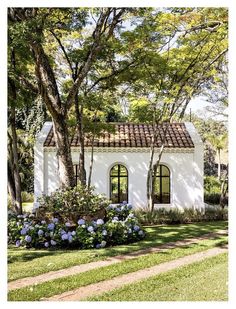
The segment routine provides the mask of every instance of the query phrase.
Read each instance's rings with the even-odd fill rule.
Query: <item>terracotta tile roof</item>
[[[145,124],[123,123],[114,123],[115,129],[115,133],[111,133],[104,131],[99,138],[95,138],[94,143],[94,147],[150,147],[151,139],[153,134],[153,130],[152,125]],[[174,148],[194,148],[193,142],[186,128],[184,123],[170,123],[168,127],[166,136],[165,147]],[[162,140],[164,136],[164,129],[167,124],[166,123],[158,126],[158,130],[157,147],[160,147],[162,144]],[[55,147],[55,142],[53,136],[53,132],[52,127],[44,143],[44,147]],[[76,133],[71,138],[71,147],[79,147],[78,137]],[[85,137],[85,147],[91,147],[91,140],[87,137]]]

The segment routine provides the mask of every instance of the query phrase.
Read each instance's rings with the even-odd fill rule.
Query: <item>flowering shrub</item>
[[[94,193],[93,188],[89,188],[85,186],[78,185],[74,188],[69,188],[59,189],[54,192],[49,196],[45,195],[38,199],[39,206],[39,211],[42,217],[47,212],[53,213],[55,217],[56,216],[61,215],[60,218],[62,220],[73,220],[76,222],[79,217],[86,216],[100,216],[105,213],[105,209],[109,204],[109,200],[106,199],[106,197],[99,194]],[[74,213],[76,218],[73,217]]]
[[[14,216],[9,217],[8,228],[8,242],[14,244],[18,247],[21,246],[39,248],[60,248],[64,247],[85,249],[86,248],[103,248],[107,246],[119,244],[128,243],[142,239],[145,235],[134,214],[133,214],[131,205],[125,203],[115,206],[110,204],[106,209],[106,215],[104,219],[100,218],[96,220],[87,220],[80,218],[74,225],[74,222],[63,222],[55,218],[44,220],[38,220],[33,214]]]

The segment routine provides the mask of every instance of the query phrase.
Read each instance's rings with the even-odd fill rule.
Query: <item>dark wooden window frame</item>
[[[154,196],[154,203],[157,204],[170,204],[171,194],[171,179],[170,175],[171,177],[170,168],[169,170],[168,166],[164,165],[165,164],[160,164],[160,174],[155,176],[157,177],[155,178],[159,178],[160,179],[159,183],[160,200],[159,202],[156,198],[155,200],[155,193]],[[163,198],[162,185],[162,178],[169,178],[169,189],[168,187],[169,197],[168,202],[163,202]],[[169,175],[162,175],[162,167],[163,167],[167,168],[167,169],[169,173]]]
[[[111,169],[110,170],[109,179],[110,177],[110,198],[112,201],[112,178],[118,178],[118,202],[116,203],[121,203],[124,201],[121,201],[120,192],[120,178],[127,178],[127,192],[126,190],[127,201],[128,203],[128,194],[129,196],[128,191],[128,169],[122,164],[118,164],[120,163],[113,165]],[[115,166],[118,166],[118,175],[113,176],[111,175],[112,171]],[[120,175],[120,168],[121,166],[125,168],[126,172],[127,175]]]
[[[74,168],[75,178],[76,186],[78,184],[79,176],[79,165],[78,164],[74,164],[73,166]]]

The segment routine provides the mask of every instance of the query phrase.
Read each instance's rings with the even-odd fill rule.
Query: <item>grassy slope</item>
[[[104,301],[219,301],[228,301],[228,288],[227,284],[228,280],[227,261],[227,254],[221,254],[215,257],[206,259],[203,261],[179,268],[149,279],[141,281],[135,284],[127,285],[123,287],[104,294],[97,297],[90,298],[87,300]]]
[[[212,240],[204,240],[197,244],[188,245],[184,247],[166,250],[155,254],[149,254],[144,257],[137,258],[130,260],[124,261],[120,263],[92,270],[76,275],[53,280],[52,281],[43,283],[36,286],[33,286],[11,291],[9,294],[9,300],[23,300],[27,301],[34,300],[38,300],[44,297],[49,297],[67,291],[94,283],[113,278],[120,275],[132,272],[149,267],[184,256],[209,249],[210,248],[224,244],[227,242],[227,237],[221,235],[219,238]]]
[[[135,251],[141,249],[160,245],[171,241],[175,241],[191,237],[196,237],[211,232],[227,228],[227,222],[209,222],[205,223],[200,223],[183,225],[163,226],[148,227],[145,229],[147,234],[146,238],[142,241],[136,243],[97,250],[56,250],[57,251],[49,250],[39,250],[10,247],[8,251],[9,260],[8,273],[8,277],[9,281],[30,276],[34,276],[54,270],[58,270],[72,266],[91,262],[93,261],[102,260],[108,257]]]

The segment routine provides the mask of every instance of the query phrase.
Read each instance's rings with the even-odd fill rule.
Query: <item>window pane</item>
[[[120,181],[120,200],[119,202],[127,201],[128,185],[128,179],[125,177],[122,178],[121,176]]]
[[[162,165],[161,164],[162,172],[162,176],[169,176],[169,170],[166,166]]]
[[[113,203],[117,203],[119,202],[118,197],[118,178],[116,177],[112,178],[114,177],[111,177],[111,199]]]
[[[118,165],[115,165],[111,170],[111,176],[118,176]]]
[[[162,180],[162,203],[169,203],[170,201],[170,181],[169,177],[163,177]]]
[[[158,177],[156,177],[156,181],[154,187],[155,188],[154,191],[154,203],[160,203],[160,178]]]
[[[122,165],[120,165],[120,175],[123,176],[127,176],[127,171],[126,167],[125,167]]]

